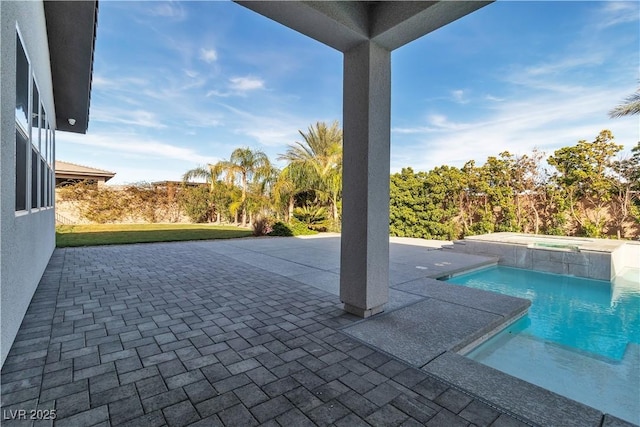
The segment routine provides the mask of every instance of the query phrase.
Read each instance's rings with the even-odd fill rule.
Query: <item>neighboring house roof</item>
[[[114,177],[116,173],[108,171],[72,163],[56,160],[55,165],[55,174],[56,178],[67,179],[97,179],[102,178],[105,182]]]
[[[56,116],[56,129],[64,131],[79,133],[85,133],[88,127],[90,96],[92,80],[96,27],[97,23],[98,4],[96,0],[90,1],[44,1],[44,7],[47,30]]]

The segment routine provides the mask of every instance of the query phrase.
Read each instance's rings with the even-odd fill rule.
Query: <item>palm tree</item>
[[[249,220],[249,226],[253,226],[255,215],[253,214],[259,213],[264,217],[268,215],[272,207],[272,197],[273,189],[280,173],[278,169],[274,167],[267,169],[266,167],[258,179],[257,176],[249,185],[246,202]]]
[[[270,175],[272,169],[271,164],[267,156],[264,152],[257,150],[253,151],[249,148],[238,148],[231,153],[230,160],[218,162],[215,166],[216,170],[224,172],[229,182],[235,182],[239,177],[242,193],[240,203],[242,210],[242,225],[247,226],[247,193],[250,182],[255,183]]]
[[[338,219],[338,201],[341,193],[342,171],[342,132],[336,120],[329,127],[323,122],[319,122],[308,128],[308,133],[299,132],[304,141],[289,146],[285,154],[279,156],[279,160],[287,160],[290,165],[294,165],[303,172],[298,178],[304,177],[303,182],[298,181],[298,187],[311,189],[315,191],[320,197],[331,204],[333,221]]]
[[[304,183],[304,176],[298,165],[292,163],[286,166],[278,175],[273,185],[272,192],[273,203],[278,214],[284,210],[285,214],[285,221],[289,222],[293,215],[295,199],[296,194],[311,188]]]
[[[183,176],[183,182],[186,183],[194,179],[203,179],[210,185],[212,190],[214,181],[217,177],[217,174],[214,178],[213,165],[210,164],[206,166],[199,166],[186,172]]]
[[[609,112],[609,116],[612,118],[625,116],[630,115],[635,115],[640,114],[640,89],[634,93],[626,98],[623,103],[617,106]]]

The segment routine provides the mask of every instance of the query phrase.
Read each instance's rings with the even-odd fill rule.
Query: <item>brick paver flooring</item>
[[[150,426],[306,426],[321,425],[351,426],[366,425],[393,426],[519,426],[521,422],[437,380],[341,333],[338,329],[360,319],[342,312],[337,296],[217,254],[207,246],[216,244],[199,242],[60,249],[54,253],[2,370],[2,425],[106,426],[111,425]],[[56,421],[47,420],[54,409]]]

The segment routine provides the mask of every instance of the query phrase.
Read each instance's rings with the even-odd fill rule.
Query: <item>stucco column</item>
[[[389,275],[389,190],[390,168],[390,105],[391,75],[390,52],[369,40],[344,53],[343,126],[344,137],[343,160],[343,203],[340,280],[340,296],[346,311],[362,317],[366,317],[382,312],[388,299]]]

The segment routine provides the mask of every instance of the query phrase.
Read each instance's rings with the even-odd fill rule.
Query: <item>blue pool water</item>
[[[613,283],[504,267],[495,267],[451,278],[448,282],[528,299],[533,302],[527,315],[469,353],[467,357],[634,423],[640,423],[640,274],[635,268]]]

